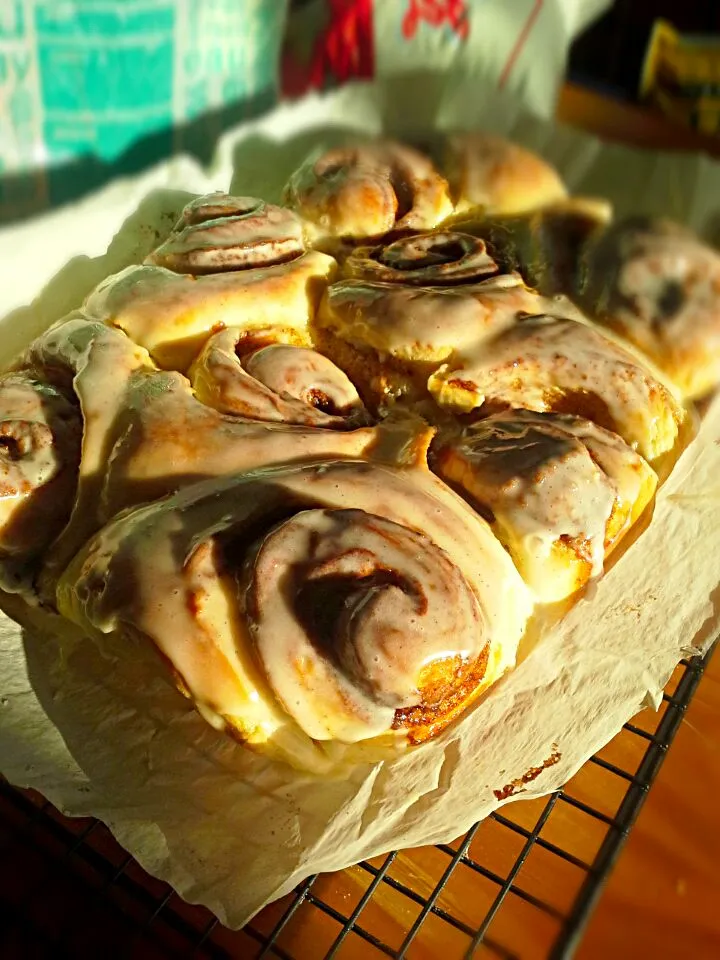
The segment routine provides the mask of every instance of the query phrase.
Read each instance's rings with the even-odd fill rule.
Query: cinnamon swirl
[[[128,389],[124,406],[117,419],[116,439],[109,453],[96,509],[100,511],[100,522],[106,522],[122,509],[171,494],[200,480],[283,464],[295,464],[314,459],[338,460],[366,457],[379,440],[376,428],[336,430],[274,422],[265,423],[225,415],[199,401],[186,378],[176,372],[157,372],[136,377]]]
[[[134,343],[119,331],[77,315],[62,320],[31,344],[21,365],[39,379],[51,384],[73,399],[82,417],[82,437],[75,494],[69,521],[44,557],[41,593],[53,592],[54,579],[88,536],[97,529],[100,493],[109,455],[119,427],[120,417],[133,377],[140,372],[154,369],[146,351]]]
[[[325,463],[272,469],[198,483],[172,497],[137,509],[113,521],[84,548],[64,577],[58,592],[61,611],[89,630],[148,639],[171,665],[177,685],[215,727],[229,731],[244,743],[306,769],[327,771],[342,745],[363,744],[392,752],[425,740],[452,721],[511,665],[530,610],[529,596],[509,557],[485,524],[423,466],[397,468],[370,463]]]

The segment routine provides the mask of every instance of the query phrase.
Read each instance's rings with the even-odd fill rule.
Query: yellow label
[[[654,23],[641,75],[640,86],[641,98],[658,106],[666,116],[707,133],[717,133],[720,129],[720,39],[707,36],[681,35],[667,21],[659,20]]]

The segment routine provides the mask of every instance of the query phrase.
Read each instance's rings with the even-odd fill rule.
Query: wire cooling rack
[[[561,790],[542,799],[510,803],[451,844],[392,853],[338,873],[312,876],[285,898],[267,907],[242,931],[228,931],[207,909],[186,904],[168,885],[149,876],[115,841],[106,827],[93,819],[66,819],[38,794],[0,783],[0,955],[6,960],[18,958],[127,958],[137,960],[280,957],[286,960],[370,960],[383,957],[436,958],[488,957],[557,960],[571,956],[612,867],[635,820],[703,672],[705,660],[682,660],[666,689],[660,711],[642,711]]]

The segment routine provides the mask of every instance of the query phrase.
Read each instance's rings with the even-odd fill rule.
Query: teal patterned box
[[[136,171],[174,152],[189,151],[206,161],[221,130],[274,104],[277,96],[278,64],[288,0],[0,0],[0,220],[12,219],[73,198],[115,176]]]

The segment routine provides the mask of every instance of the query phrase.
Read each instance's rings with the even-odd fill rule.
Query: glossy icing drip
[[[589,307],[654,360],[677,384],[685,395],[694,398],[711,389],[720,376],[720,255],[687,229],[671,222],[641,218],[631,218],[612,227],[593,247],[588,260],[588,280],[585,295]]]
[[[590,197],[571,197],[522,214],[486,216],[482,210],[472,209],[451,218],[447,228],[482,238],[491,254],[504,271],[518,271],[529,285],[545,295],[563,294],[576,296],[585,273],[585,253],[593,237],[600,233],[612,218],[612,207],[609,202]]]
[[[81,316],[75,316],[59,322],[31,345],[26,357],[27,366],[45,379],[62,385],[76,396],[82,416],[83,429],[79,477],[75,502],[70,520],[45,559],[45,574],[50,580],[57,575],[84,541],[97,527],[100,489],[130,382],[137,372],[152,369],[153,365],[146,351],[134,343],[121,332]]]
[[[262,423],[223,414],[199,401],[187,380],[176,372],[148,374],[135,378],[127,394],[119,432],[105,472],[101,501],[103,518],[108,520],[121,509],[164,496],[203,479],[257,469],[270,465],[314,459],[358,458],[365,455],[378,438],[377,430],[372,428],[338,431],[274,423]]]

